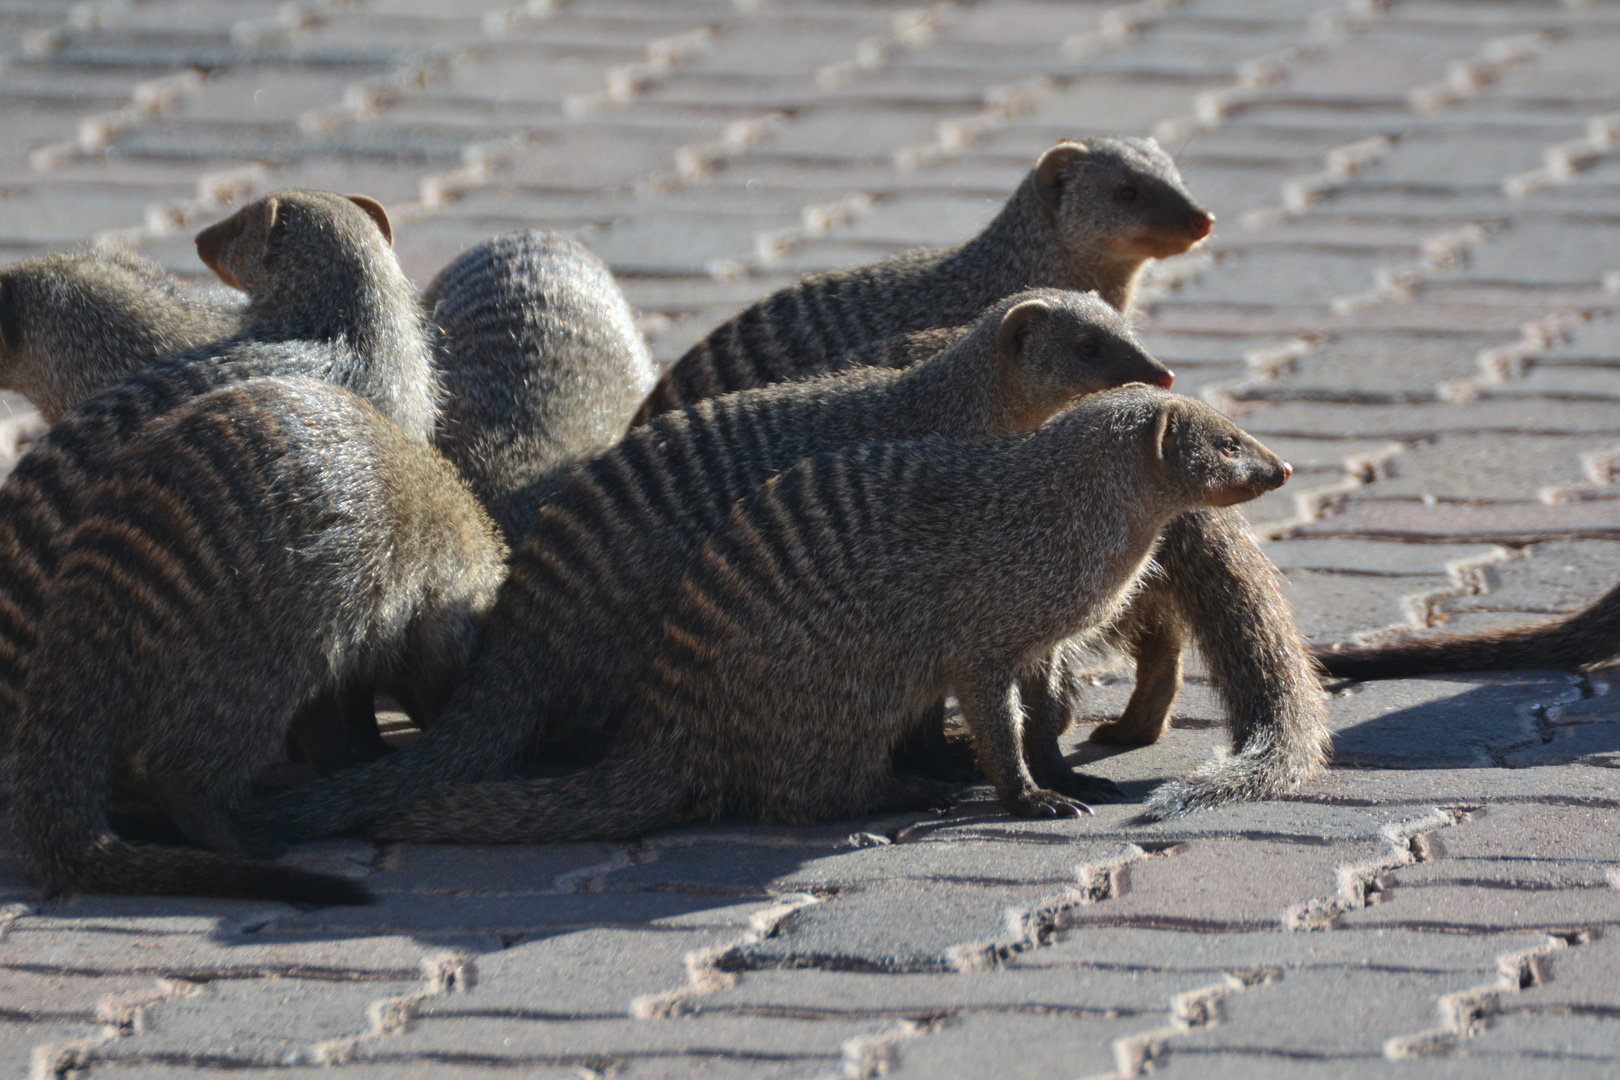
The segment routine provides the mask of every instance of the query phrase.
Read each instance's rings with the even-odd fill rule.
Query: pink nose
[[[1291,464],[1285,461],[1283,464],[1283,470],[1285,483],[1292,475],[1294,470]]]
[[[1202,239],[1210,234],[1216,219],[1213,213],[1205,212],[1201,214],[1194,214],[1190,221],[1188,228],[1191,235],[1196,239]]]
[[[1156,385],[1165,389],[1170,389],[1173,384],[1175,376],[1174,372],[1167,370],[1163,374],[1159,375],[1155,381]]]

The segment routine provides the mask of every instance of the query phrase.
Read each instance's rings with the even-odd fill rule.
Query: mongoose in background
[[[1131,381],[1164,381],[1170,373],[1139,346],[1124,319],[1094,295],[1035,289],[994,304],[955,345],[931,360],[900,369],[866,365],[839,376],[754,390],[707,401],[633,431],[612,451],[575,471],[564,488],[549,500],[513,558],[511,576],[487,624],[478,658],[455,699],[423,741],[387,758],[265,801],[250,816],[270,840],[288,840],[338,832],[388,812],[437,782],[497,776],[544,738],[548,754],[600,754],[614,729],[634,710],[689,556],[723,523],[736,501],[810,454],[859,442],[936,435],[967,442],[1035,428],[1078,396]]]
[[[723,323],[667,370],[636,417],[637,425],[662,412],[736,390],[801,379],[835,368],[846,353],[879,339],[923,329],[970,324],[990,303],[1032,286],[1095,291],[1116,310],[1128,313],[1136,280],[1148,259],[1182,253],[1210,234],[1215,218],[1189,194],[1173,161],[1152,138],[1096,138],[1085,143],[1063,142],[1045,152],[995,219],[978,237],[954,249],[914,251],[867,266],[812,276],[772,294]]]
[[[289,725],[300,706],[324,692],[358,681],[407,686],[431,710],[444,701],[468,660],[481,616],[497,595],[505,554],[493,524],[446,460],[348,391],[309,378],[264,378],[215,391],[176,408],[134,437],[114,455],[61,557],[40,640],[29,665],[16,731],[13,814],[34,877],[53,894],[74,891],[245,896],[321,903],[364,901],[366,891],[350,882],[204,852],[124,843],[108,830],[105,793],[115,761],[195,843],[225,853],[240,852],[233,818],[246,807],[253,774],[281,756]]]
[[[199,256],[227,283],[249,294],[240,329],[232,340],[191,350],[135,373],[76,406],[25,454],[0,488],[0,751],[5,748],[27,661],[37,639],[46,586],[55,576],[60,543],[83,516],[83,499],[95,488],[114,449],[151,418],[198,394],[259,374],[306,374],[358,392],[414,438],[426,442],[432,435],[438,398],[417,298],[392,252],[386,215],[372,199],[291,190],[266,195],[198,235]],[[94,326],[104,317],[94,297],[74,292],[49,303],[11,307],[20,325],[52,323],[67,328]],[[93,339],[98,331],[24,331],[34,340]]]
[[[637,420],[710,394],[814,374],[863,341],[917,327],[958,324],[991,299],[1026,285],[1053,284],[1095,289],[1121,312],[1130,308],[1135,280],[1148,259],[1181,253],[1208,235],[1215,219],[1189,195],[1173,162],[1152,139],[1097,139],[1059,145],[1045,152],[998,217],[973,241],[950,251],[914,253],[866,267],[808,278],[767,298],[724,323],[665,373]],[[1168,527],[1155,574],[1114,635],[1137,659],[1137,689],[1121,721],[1093,732],[1098,741],[1151,743],[1163,729],[1181,684],[1181,654],[1188,639],[1203,650],[1230,721],[1236,756],[1157,790],[1147,808],[1148,817],[1169,817],[1221,803],[1284,794],[1324,766],[1327,745],[1325,705],[1305,646],[1266,560],[1236,512],[1201,511]],[[1068,723],[1067,702],[1031,680],[1025,698],[1049,729]],[[1044,740],[1049,752],[1032,765],[1055,787],[1069,781],[1053,740]]]
[[[537,507],[573,463],[610,448],[626,433],[630,420],[657,376],[651,357],[621,291],[605,264],[584,246],[560,234],[532,231],[501,234],[463,253],[434,279],[422,302],[439,331],[433,357],[445,394],[436,442],[514,542],[531,526]]]
[[[1037,785],[1022,764],[1016,676],[1060,642],[1114,618],[1166,521],[1190,507],[1249,499],[1284,482],[1285,464],[1209,406],[1146,387],[1130,387],[1089,398],[1031,435],[970,447],[941,440],[870,444],[809,458],[741,502],[690,565],[654,663],[656,678],[604,763],[559,779],[442,787],[376,824],[375,833],[389,839],[513,842],[625,839],[677,822],[733,816],[795,824],[937,804],[939,785],[893,771],[890,754],[916,714],[949,690],[961,701],[981,762],[1007,810],[1023,815],[1079,813],[1083,808]]]
[[[1620,585],[1580,612],[1517,627],[1470,633],[1442,633],[1408,636],[1387,644],[1365,646],[1339,645],[1312,651],[1315,659],[1330,676],[1358,679],[1387,679],[1446,672],[1552,668],[1573,671],[1589,670],[1620,657]]]
[[[55,424],[64,413],[118,379],[176,353],[235,335],[242,321],[242,296],[224,289],[202,290],[188,288],[156,264],[123,250],[104,253],[58,254],[26,260],[0,269],[0,388],[22,394],[38,409],[47,423]]]

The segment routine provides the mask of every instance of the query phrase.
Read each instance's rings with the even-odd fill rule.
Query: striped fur
[[[244,297],[221,287],[203,290],[188,288],[156,264],[125,251],[49,255],[16,263],[0,270],[0,388],[25,395],[49,423],[56,423],[65,412],[116,380],[176,353],[234,336],[240,328]]]
[[[531,231],[502,234],[465,252],[435,277],[422,302],[439,330],[433,359],[446,394],[436,441],[512,539],[526,532],[542,499],[560,483],[569,465],[609,449],[626,433],[631,417],[656,379],[651,357],[622,294],[607,267],[585,247],[561,234]]]
[[[487,517],[442,458],[346,390],[310,378],[255,379],[190,400],[144,428],[113,455],[61,557],[61,568],[46,596],[48,618],[29,667],[15,749],[13,817],[35,878],[51,892],[188,893],[326,902],[361,902],[366,891],[348,882],[190,850],[126,844],[111,834],[103,794],[115,764],[196,843],[228,854],[242,850],[234,828],[256,770],[281,758],[291,718],[320,693],[358,681],[408,684],[417,700],[442,703],[470,653],[479,617],[495,597],[504,554]]]
[[[105,475],[105,463],[123,441],[150,419],[197,395],[243,379],[270,374],[303,374],[356,391],[413,436],[425,442],[433,428],[437,399],[415,295],[372,216],[346,198],[317,192],[280,192],[257,200],[199,236],[199,246],[222,277],[249,290],[242,328],[234,340],[181,353],[111,385],[69,411],[19,462],[0,489],[0,752],[8,745],[29,655],[37,643],[46,587],[57,571],[61,543],[82,518],[87,495]],[[33,312],[35,318],[57,317],[67,324],[93,323],[104,316],[92,302],[75,308],[65,296],[59,306]]]
[[[1213,219],[1188,192],[1171,158],[1151,139],[1098,138],[1083,144],[1063,143],[1045,153],[986,231],[962,246],[941,251],[915,251],[871,265],[809,277],[762,300],[728,320],[691,349],[664,374],[637,416],[638,425],[658,414],[733,391],[810,377],[834,369],[845,354],[882,339],[918,330],[967,324],[996,300],[1023,289],[1041,287],[1098,291],[1105,301],[1122,312],[1129,310],[1136,277],[1149,258],[1184,252],[1208,234]]]
[[[439,725],[418,745],[350,774],[332,777],[261,806],[253,816],[274,838],[289,839],[340,831],[387,812],[436,781],[494,776],[544,737],[549,752],[596,754],[633,707],[689,555],[723,522],[735,502],[802,458],[828,449],[880,439],[939,435],[966,442],[1034,428],[1077,396],[1129,381],[1162,379],[1169,373],[1137,345],[1124,320],[1094,296],[1045,290],[1011,296],[990,309],[954,346],[929,361],[898,370],[863,366],[847,374],[713,399],[632,432],[618,447],[575,472],[563,490],[543,507],[536,526],[514,554],[511,578],[489,622],[479,659]]]
[[[654,678],[607,762],[574,778],[438,788],[378,825],[383,838],[501,842],[624,839],[676,821],[733,816],[798,824],[938,803],[940,786],[893,771],[890,756],[915,716],[947,691],[958,696],[983,764],[1007,810],[1026,817],[1080,812],[1061,794],[1038,787],[1022,762],[1017,677],[1058,643],[1113,618],[1147,561],[1159,528],[1173,515],[1201,503],[1251,497],[1284,481],[1284,464],[1208,406],[1140,386],[1097,395],[1030,436],[971,447],[939,441],[869,444],[808,458],[738,505],[689,566],[654,658]]]

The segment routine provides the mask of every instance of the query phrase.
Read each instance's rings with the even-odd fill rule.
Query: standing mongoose
[[[1139,346],[1123,318],[1094,295],[1035,289],[997,302],[955,345],[930,360],[901,369],[862,366],[843,375],[748,391],[705,402],[632,431],[616,448],[575,471],[561,491],[549,499],[512,559],[511,576],[487,624],[482,647],[464,684],[433,730],[415,746],[351,772],[331,777],[259,804],[251,817],[268,839],[289,840],[338,832],[388,812],[437,782],[491,778],[543,744],[549,755],[598,755],[636,706],[687,561],[743,497],[810,454],[868,441],[938,435],[965,442],[1034,429],[1079,396],[1131,381],[1167,381],[1170,373]]]
[[[919,330],[967,324],[1000,298],[1033,286],[1095,291],[1116,310],[1128,312],[1139,271],[1150,259],[1182,253],[1210,234],[1215,218],[1191,197],[1173,161],[1152,138],[1100,138],[1058,144],[1044,153],[999,214],[979,236],[955,249],[914,251],[867,266],[811,276],[760,301],[723,323],[667,370],[636,417],[637,425],[660,413],[732,391],[814,376],[838,366],[844,354],[880,339]]]
[[[1330,676],[1358,679],[1387,679],[1457,671],[1548,669],[1583,671],[1609,663],[1620,656],[1620,585],[1584,610],[1522,626],[1471,633],[1442,633],[1407,636],[1387,644],[1360,646],[1336,645],[1312,651],[1315,659]]]
[[[620,289],[605,264],[581,244],[559,234],[531,230],[499,235],[465,252],[437,275],[422,304],[439,330],[433,358],[445,393],[436,442],[514,541],[531,526],[538,504],[574,463],[608,449],[621,438],[656,377],[653,361]]]
[[[991,299],[1027,285],[1048,284],[1095,289],[1119,311],[1130,309],[1134,285],[1147,260],[1184,252],[1209,234],[1215,219],[1192,199],[1169,156],[1151,139],[1095,139],[1048,149],[986,231],[957,249],[909,254],[869,266],[809,278],[772,295],[725,322],[665,373],[637,420],[712,394],[810,375],[836,365],[852,347],[905,330],[962,323]],[[1325,766],[1327,742],[1325,704],[1305,645],[1269,564],[1236,512],[1204,509],[1170,525],[1148,584],[1114,635],[1136,656],[1137,688],[1120,722],[1097,729],[1094,739],[1127,743],[1152,743],[1163,729],[1181,685],[1181,655],[1188,640],[1201,647],[1225,706],[1237,754],[1160,788],[1148,804],[1147,817],[1169,817],[1221,803],[1284,794]],[[1048,729],[1067,724],[1069,711],[1062,697],[1048,693],[1031,707],[1054,714],[1044,722]],[[1053,784],[1066,773],[1050,739],[1040,768]]]
[[[940,440],[869,444],[808,458],[739,504],[690,565],[653,662],[655,677],[606,761],[559,779],[441,787],[377,823],[373,831],[389,839],[515,842],[626,839],[677,822],[733,816],[795,824],[938,804],[940,786],[892,770],[890,754],[916,714],[947,691],[956,694],[973,733],[979,758],[1006,809],[1021,815],[1080,813],[1084,808],[1034,783],[1019,753],[1018,675],[1059,643],[1115,617],[1165,521],[1194,505],[1242,502],[1284,482],[1285,464],[1209,406],[1143,386],[1095,395],[1030,435],[971,447]]]
[[[48,423],[54,424],[70,409],[123,376],[193,347],[233,337],[242,322],[241,295],[222,290],[190,289],[157,265],[124,250],[105,253],[59,254],[29,259],[0,269],[0,388],[25,395]]]
[[[377,681],[432,709],[443,703],[469,657],[481,616],[497,595],[505,553],[492,523],[446,460],[350,392],[311,378],[258,378],[193,399],[148,425],[114,454],[61,556],[40,639],[29,664],[16,726],[13,817],[34,877],[51,892],[186,893],[323,902],[359,902],[366,892],[346,881],[201,852],[124,843],[109,831],[105,791],[115,765],[193,841],[217,852],[240,853],[234,819],[246,806],[253,774],[280,756],[291,721],[305,703],[345,685]]]
[[[181,353],[126,377],[71,409],[25,454],[0,488],[0,751],[4,750],[29,656],[37,640],[46,586],[55,577],[60,543],[82,517],[84,498],[93,490],[113,449],[151,418],[200,393],[262,374],[306,374],[349,388],[372,403],[411,436],[426,443],[434,427],[438,399],[416,296],[393,254],[386,214],[372,199],[289,190],[261,197],[197,236],[198,253],[225,283],[248,293],[239,333],[229,340]],[[14,304],[9,313],[20,324],[55,323],[69,328],[95,324],[105,316],[93,296],[73,292],[48,303]],[[66,334],[42,329],[32,340],[62,340]],[[95,338],[97,331],[75,330],[76,340]]]

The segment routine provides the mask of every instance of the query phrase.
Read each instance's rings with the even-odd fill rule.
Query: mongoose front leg
[[[1132,648],[1136,663],[1136,683],[1131,697],[1120,719],[1099,725],[1088,737],[1095,742],[1132,745],[1147,745],[1157,741],[1165,729],[1182,684],[1186,632],[1175,604],[1174,593],[1162,577],[1157,577],[1135,600],[1123,618],[1133,623]]]
[[[994,786],[1003,805],[1010,813],[1025,817],[1077,816],[1092,813],[1088,806],[1059,792],[1038,786],[1025,760],[1022,745],[1023,711],[1015,695],[1016,679],[988,675],[956,685],[955,692],[975,742],[981,768]]]
[[[1057,689],[1062,674],[1063,652],[1061,646],[1039,662],[1033,670],[1021,676],[1018,683],[1020,699],[1024,709],[1023,748],[1028,767],[1037,784],[1074,798],[1101,801],[1112,801],[1125,798],[1125,794],[1112,780],[1074,771],[1064,759],[1058,739],[1071,724],[1071,701]]]

